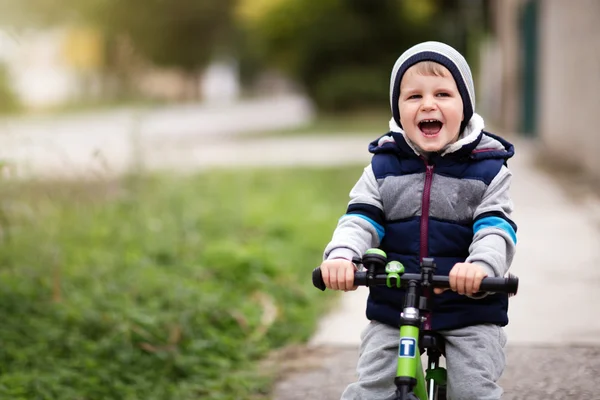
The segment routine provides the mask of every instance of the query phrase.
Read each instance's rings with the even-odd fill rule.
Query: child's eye
[[[412,95],[411,95],[406,99],[416,99],[421,98],[421,96],[416,94]]]
[[[450,97],[450,94],[446,92],[441,92],[436,95],[439,97]]]

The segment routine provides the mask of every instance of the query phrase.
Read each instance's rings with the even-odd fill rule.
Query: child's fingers
[[[330,278],[330,273],[329,268],[324,265],[322,265],[321,268],[321,275],[326,288],[331,289]]]
[[[337,284],[337,268],[336,268],[330,264],[331,265],[323,265],[321,269],[323,279],[325,284],[327,288],[333,290],[337,290],[338,285]]]
[[[336,266],[337,267],[332,267],[330,271],[330,279],[331,289],[334,290],[339,290],[338,273],[339,268]]]
[[[345,291],[351,290],[355,290],[356,288],[354,285],[354,268],[346,268],[345,271],[345,282],[346,286]]]
[[[466,291],[466,275],[467,271],[461,263],[454,268],[457,269],[456,276],[457,274],[456,283],[456,290],[458,294],[464,295]]]
[[[460,264],[456,264],[450,271],[450,288],[456,292],[460,293],[465,290],[464,283],[465,283],[464,278],[461,274],[462,274],[462,269]]]
[[[347,260],[336,259],[334,260],[328,260],[323,262],[321,266],[321,274],[326,287],[332,290],[353,290],[357,288],[353,286],[354,278],[354,271],[355,269],[354,264]]]
[[[472,294],[478,293],[480,290],[480,286],[483,279],[484,278],[488,275],[487,274],[481,271],[477,271],[475,275]]]
[[[454,268],[450,271],[449,276],[449,285],[451,290],[455,290],[454,289],[456,286],[456,277],[454,273]]]
[[[339,266],[337,272],[337,277],[338,289],[341,290],[346,290],[346,270],[343,266]]]
[[[462,295],[472,295],[479,292],[482,279],[488,275],[474,264],[464,263],[457,263],[451,270],[449,274],[449,283],[452,290]],[[439,289],[434,289],[435,294],[439,294],[445,290]]]
[[[463,294],[472,295],[474,292],[474,285],[476,273],[477,272],[475,269],[471,268],[465,268],[464,275],[464,293],[460,293]]]

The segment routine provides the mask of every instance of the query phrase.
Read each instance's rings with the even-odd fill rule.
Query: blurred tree
[[[51,25],[58,21],[63,21],[72,16],[71,9],[65,8],[66,4],[65,0],[0,0],[0,25],[4,29],[8,28],[17,29],[25,28],[35,26],[42,26]]]
[[[9,6],[14,23],[24,26],[30,25],[43,26],[73,23],[85,26],[91,26],[100,30],[105,38],[107,53],[104,58],[110,69],[118,69],[117,64],[118,52],[123,53],[123,43],[128,43],[137,55],[157,66],[176,67],[195,78],[217,53],[228,51],[228,45],[232,39],[233,24],[232,13],[234,0],[40,0],[21,0],[18,6]]]
[[[460,2],[453,0],[322,0],[318,2],[310,0],[240,0],[236,14],[252,41],[255,53],[268,63],[272,63],[300,82],[321,108],[332,110],[350,109],[367,105],[382,105],[388,102],[389,75],[395,59],[408,47],[424,40],[442,40],[464,51],[461,28],[469,22],[460,19]]]
[[[0,8],[9,17],[0,19],[3,24],[23,26],[44,26],[75,22],[98,27],[105,33],[112,35],[127,34],[134,44],[135,48],[149,60],[159,65],[180,67],[187,70],[193,70],[206,64],[217,47],[222,47],[229,41],[233,27],[231,17],[234,0],[40,0],[22,0],[18,3],[8,0],[0,0]]]
[[[179,67],[187,71],[196,71],[207,64],[218,48],[225,46],[228,41],[232,27],[231,12],[234,0],[94,0],[98,12],[89,15],[108,31],[127,34],[136,49],[149,60],[160,66]]]
[[[89,15],[90,19],[94,19],[107,33],[114,43],[119,35],[124,35],[131,44],[136,53],[155,65],[163,67],[173,67],[181,69],[195,84],[189,85],[193,90],[192,97],[198,97],[199,85],[197,81],[203,68],[220,52],[227,52],[233,29],[232,20],[233,0],[114,0],[94,0],[96,4],[94,13]]]

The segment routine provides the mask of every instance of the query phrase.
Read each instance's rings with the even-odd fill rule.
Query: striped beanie
[[[418,62],[427,61],[432,61],[441,64],[449,70],[456,83],[457,87],[462,99],[464,118],[460,128],[461,133],[468,123],[474,113],[475,97],[474,85],[469,65],[463,56],[456,50],[450,46],[440,42],[428,41],[416,45],[410,48],[401,55],[397,60],[392,71],[390,85],[390,99],[393,116],[394,121],[401,127],[400,116],[398,104],[401,80],[406,70]]]

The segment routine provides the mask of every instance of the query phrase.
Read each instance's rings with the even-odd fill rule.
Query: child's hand
[[[479,291],[479,289],[482,279],[486,277],[487,275],[483,268],[475,264],[467,263],[457,263],[451,270],[449,275],[450,289],[462,295],[466,295],[471,296]],[[434,293],[439,294],[449,289],[443,289],[435,288]]]
[[[354,273],[356,269],[355,265],[350,261],[345,259],[331,259],[323,262],[320,267],[323,280],[327,288],[334,290],[342,290],[347,291],[352,290],[356,290],[358,286],[354,286]]]

